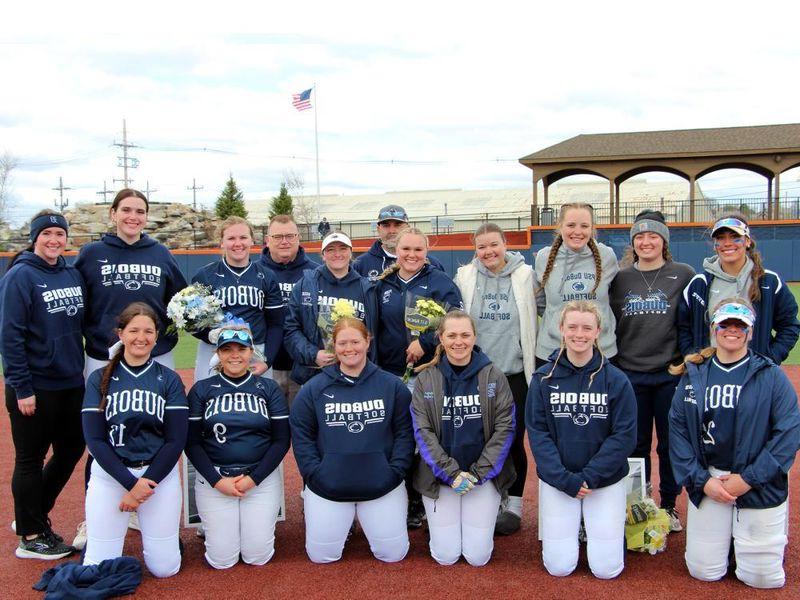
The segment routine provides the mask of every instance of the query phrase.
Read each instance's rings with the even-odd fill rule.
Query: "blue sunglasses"
[[[237,330],[227,329],[229,330],[224,330],[220,333],[219,342],[236,341],[240,341],[246,345],[252,345],[252,339],[249,333],[243,330]]]

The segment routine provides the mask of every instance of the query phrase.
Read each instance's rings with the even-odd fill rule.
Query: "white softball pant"
[[[85,358],[84,379],[88,380],[89,375],[96,370],[104,367],[111,361],[107,360],[100,360],[87,356]],[[175,367],[173,351],[172,350],[164,354],[153,358],[153,360],[175,371]]]
[[[181,556],[179,548],[179,527],[182,502],[182,493],[177,465],[160,483],[152,496],[139,506],[137,510],[142,538],[144,561],[150,572],[156,577],[170,577],[179,571],[181,564]],[[95,460],[91,468],[91,474],[85,502],[87,533],[88,542],[83,564],[90,565],[98,564],[103,560],[121,557],[131,513],[119,511],[119,502],[128,491],[103,469]],[[128,469],[138,479],[147,471],[145,467],[140,469]]]
[[[215,489],[198,473],[195,482],[196,505],[205,530],[205,559],[215,569],[228,569],[238,562],[240,554],[245,563],[253,565],[264,565],[274,556],[275,526],[282,499],[282,486],[280,469],[276,468],[260,485],[247,491],[241,498],[226,495]]]
[[[216,346],[210,344],[201,340],[198,343],[195,365],[194,382],[196,382],[213,376],[217,372],[212,369],[218,362],[216,355]],[[264,344],[256,344],[256,348],[263,354],[264,348]],[[271,369],[262,375],[262,377],[271,378]]]
[[[590,569],[597,578],[610,579],[618,576],[624,568],[624,528],[626,516],[626,500],[625,479],[606,487],[595,489],[581,501],[541,481],[539,509],[541,513],[543,557],[544,566],[552,576],[565,576],[571,574],[577,566],[579,551],[579,531],[582,515],[584,521],[587,539],[587,556]]]
[[[356,516],[369,542],[371,550],[376,559],[386,562],[398,562],[406,556],[410,546],[406,522],[408,500],[405,484],[401,483],[395,489],[383,496],[374,500],[359,502],[338,502],[324,499],[306,487],[303,495],[306,531],[306,550],[310,560],[315,563],[327,563],[337,561],[341,558],[348,533]]]
[[[757,588],[780,588],[786,583],[783,565],[784,552],[787,541],[785,525],[787,516],[787,502],[773,508],[759,509],[738,509],[735,505],[720,503],[708,497],[703,497],[699,508],[689,501],[687,519],[685,560],[691,576],[704,581],[717,581],[726,575],[731,538],[733,538],[737,578],[747,585]],[[716,470],[712,466],[709,470],[714,477],[728,472]]]
[[[495,486],[490,481],[476,487],[463,496],[458,494],[449,486],[440,485],[439,496],[436,500],[423,496],[430,536],[430,555],[441,565],[451,565],[457,562],[462,554],[468,563],[473,566],[485,566],[492,556],[494,530],[501,497]]]

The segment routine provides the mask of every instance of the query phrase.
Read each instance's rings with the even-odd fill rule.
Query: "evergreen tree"
[[[293,211],[293,201],[291,196],[289,193],[285,182],[281,184],[280,191],[278,195],[272,198],[269,215],[271,220],[274,216],[282,214],[292,215]]]
[[[225,219],[230,216],[238,216],[243,218],[247,218],[247,211],[244,204],[243,198],[243,194],[238,188],[231,174],[229,179],[226,183],[225,187],[217,200],[215,207],[215,211],[218,218]]]

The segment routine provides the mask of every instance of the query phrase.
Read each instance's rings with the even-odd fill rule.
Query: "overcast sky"
[[[214,3],[214,11],[197,4],[191,13],[153,3],[99,3],[79,15],[74,5],[24,8],[0,22],[0,153],[7,150],[20,160],[12,179],[13,220],[20,222],[42,206],[52,206],[60,176],[71,204],[102,199],[95,193],[123,176],[117,164],[123,117],[140,167],[131,171],[135,187],[155,189],[152,200],[192,202],[191,180],[198,180],[197,202],[211,207],[230,172],[249,199],[273,196],[288,169],[302,175],[308,193],[315,193],[314,110],[299,113],[291,106],[291,95],[317,84],[312,100],[318,110],[321,193],[364,193],[417,189],[526,187],[531,175],[516,159],[577,134],[800,122],[799,2],[728,3],[695,1],[655,5],[639,2],[511,2],[295,3],[297,8],[252,9],[242,2]],[[765,179],[731,172],[700,180],[706,191],[765,194]],[[782,191],[800,193],[797,169],[782,180]]]

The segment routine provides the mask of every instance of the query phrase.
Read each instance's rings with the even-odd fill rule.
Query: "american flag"
[[[312,108],[310,99],[313,87],[293,95],[292,105],[299,111],[306,110]]]

